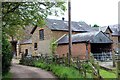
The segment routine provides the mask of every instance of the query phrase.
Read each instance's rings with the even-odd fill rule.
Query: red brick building
[[[111,39],[104,33],[102,31],[98,32],[100,31],[95,32],[97,31],[93,32],[89,32],[76,34],[72,35],[72,57],[82,56],[79,58],[83,59],[88,58],[90,54],[90,53],[97,54],[101,54],[103,52],[107,52],[107,53],[112,51],[112,43],[113,43]],[[69,52],[68,49],[69,51],[68,46],[68,35],[66,35],[58,41],[57,54],[59,54],[61,57],[64,53],[65,55],[66,57],[68,52]]]

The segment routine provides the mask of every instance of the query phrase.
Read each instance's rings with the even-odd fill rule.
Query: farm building
[[[47,19],[46,20],[46,25],[43,27],[42,28],[38,26],[33,27],[33,28],[31,31],[32,38],[31,36],[32,42],[32,53],[35,53],[39,55],[40,54],[49,54],[51,53],[50,46],[50,45],[53,40],[57,40],[58,39],[65,34],[68,34],[68,21],[63,20]],[[92,29],[89,25],[84,22],[75,22],[73,21],[71,22],[72,26],[72,34],[81,33],[87,32],[92,30]]]
[[[104,33],[102,31],[98,32],[100,31],[96,31],[92,32],[80,33],[72,35],[72,57],[81,56],[80,58],[82,59],[89,58],[91,52],[92,54],[93,52],[93,56],[94,55],[96,59],[102,60],[101,54],[106,53],[103,55],[109,56],[110,59],[111,57],[112,47],[112,43],[113,43],[111,39]],[[57,41],[58,45],[57,50],[56,48],[57,54],[59,54],[61,56],[64,54],[66,57],[69,49],[68,48],[68,35],[66,35]],[[97,56],[97,57],[95,56],[96,54]]]
[[[19,54],[18,54],[20,58],[22,53],[23,54],[26,56],[29,55],[32,55],[32,40],[30,39],[26,40],[25,40],[19,43]]]

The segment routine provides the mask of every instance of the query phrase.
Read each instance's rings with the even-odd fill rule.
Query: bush
[[[74,68],[70,67],[62,66],[64,65],[52,64],[47,64],[44,62],[36,61],[34,65],[36,66],[34,67],[38,67],[44,69],[48,71],[52,71],[55,75],[62,79],[63,78],[82,78],[82,77],[79,72],[79,71]]]
[[[12,57],[12,52],[10,43],[6,38],[5,34],[3,32],[2,41],[2,74],[3,76],[8,73],[10,68]]]
[[[34,58],[29,58],[25,57],[21,59],[19,64],[30,66],[34,66],[34,60],[35,62]]]

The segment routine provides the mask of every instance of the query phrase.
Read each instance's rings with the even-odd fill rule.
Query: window
[[[118,43],[120,43],[120,35],[118,38]]]
[[[28,49],[25,49],[25,56],[29,55],[28,54]]]
[[[39,36],[40,40],[44,40],[44,30],[42,29],[40,30],[39,31]]]
[[[34,43],[34,48],[36,51],[37,47],[37,43]]]

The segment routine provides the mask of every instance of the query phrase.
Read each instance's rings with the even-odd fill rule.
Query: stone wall
[[[50,31],[52,30],[47,27],[42,28],[38,27],[37,28],[33,34],[32,37],[32,43],[33,53],[39,54],[43,53],[41,54],[47,54],[45,53],[50,54],[51,53],[50,48],[50,44],[53,39],[57,40],[58,39],[65,34],[68,34],[68,32],[64,31]],[[40,40],[39,37],[39,31],[40,29],[44,29],[44,40]],[[34,47],[34,43],[37,43],[38,45],[38,49],[35,50]],[[75,35],[75,32],[74,33]]]
[[[118,36],[112,36],[113,44],[113,49],[117,49],[118,47]]]
[[[28,55],[32,55],[32,50],[33,52],[32,48],[32,44],[21,44],[20,47],[20,56],[22,52],[24,54],[25,54],[25,50],[28,49]]]

